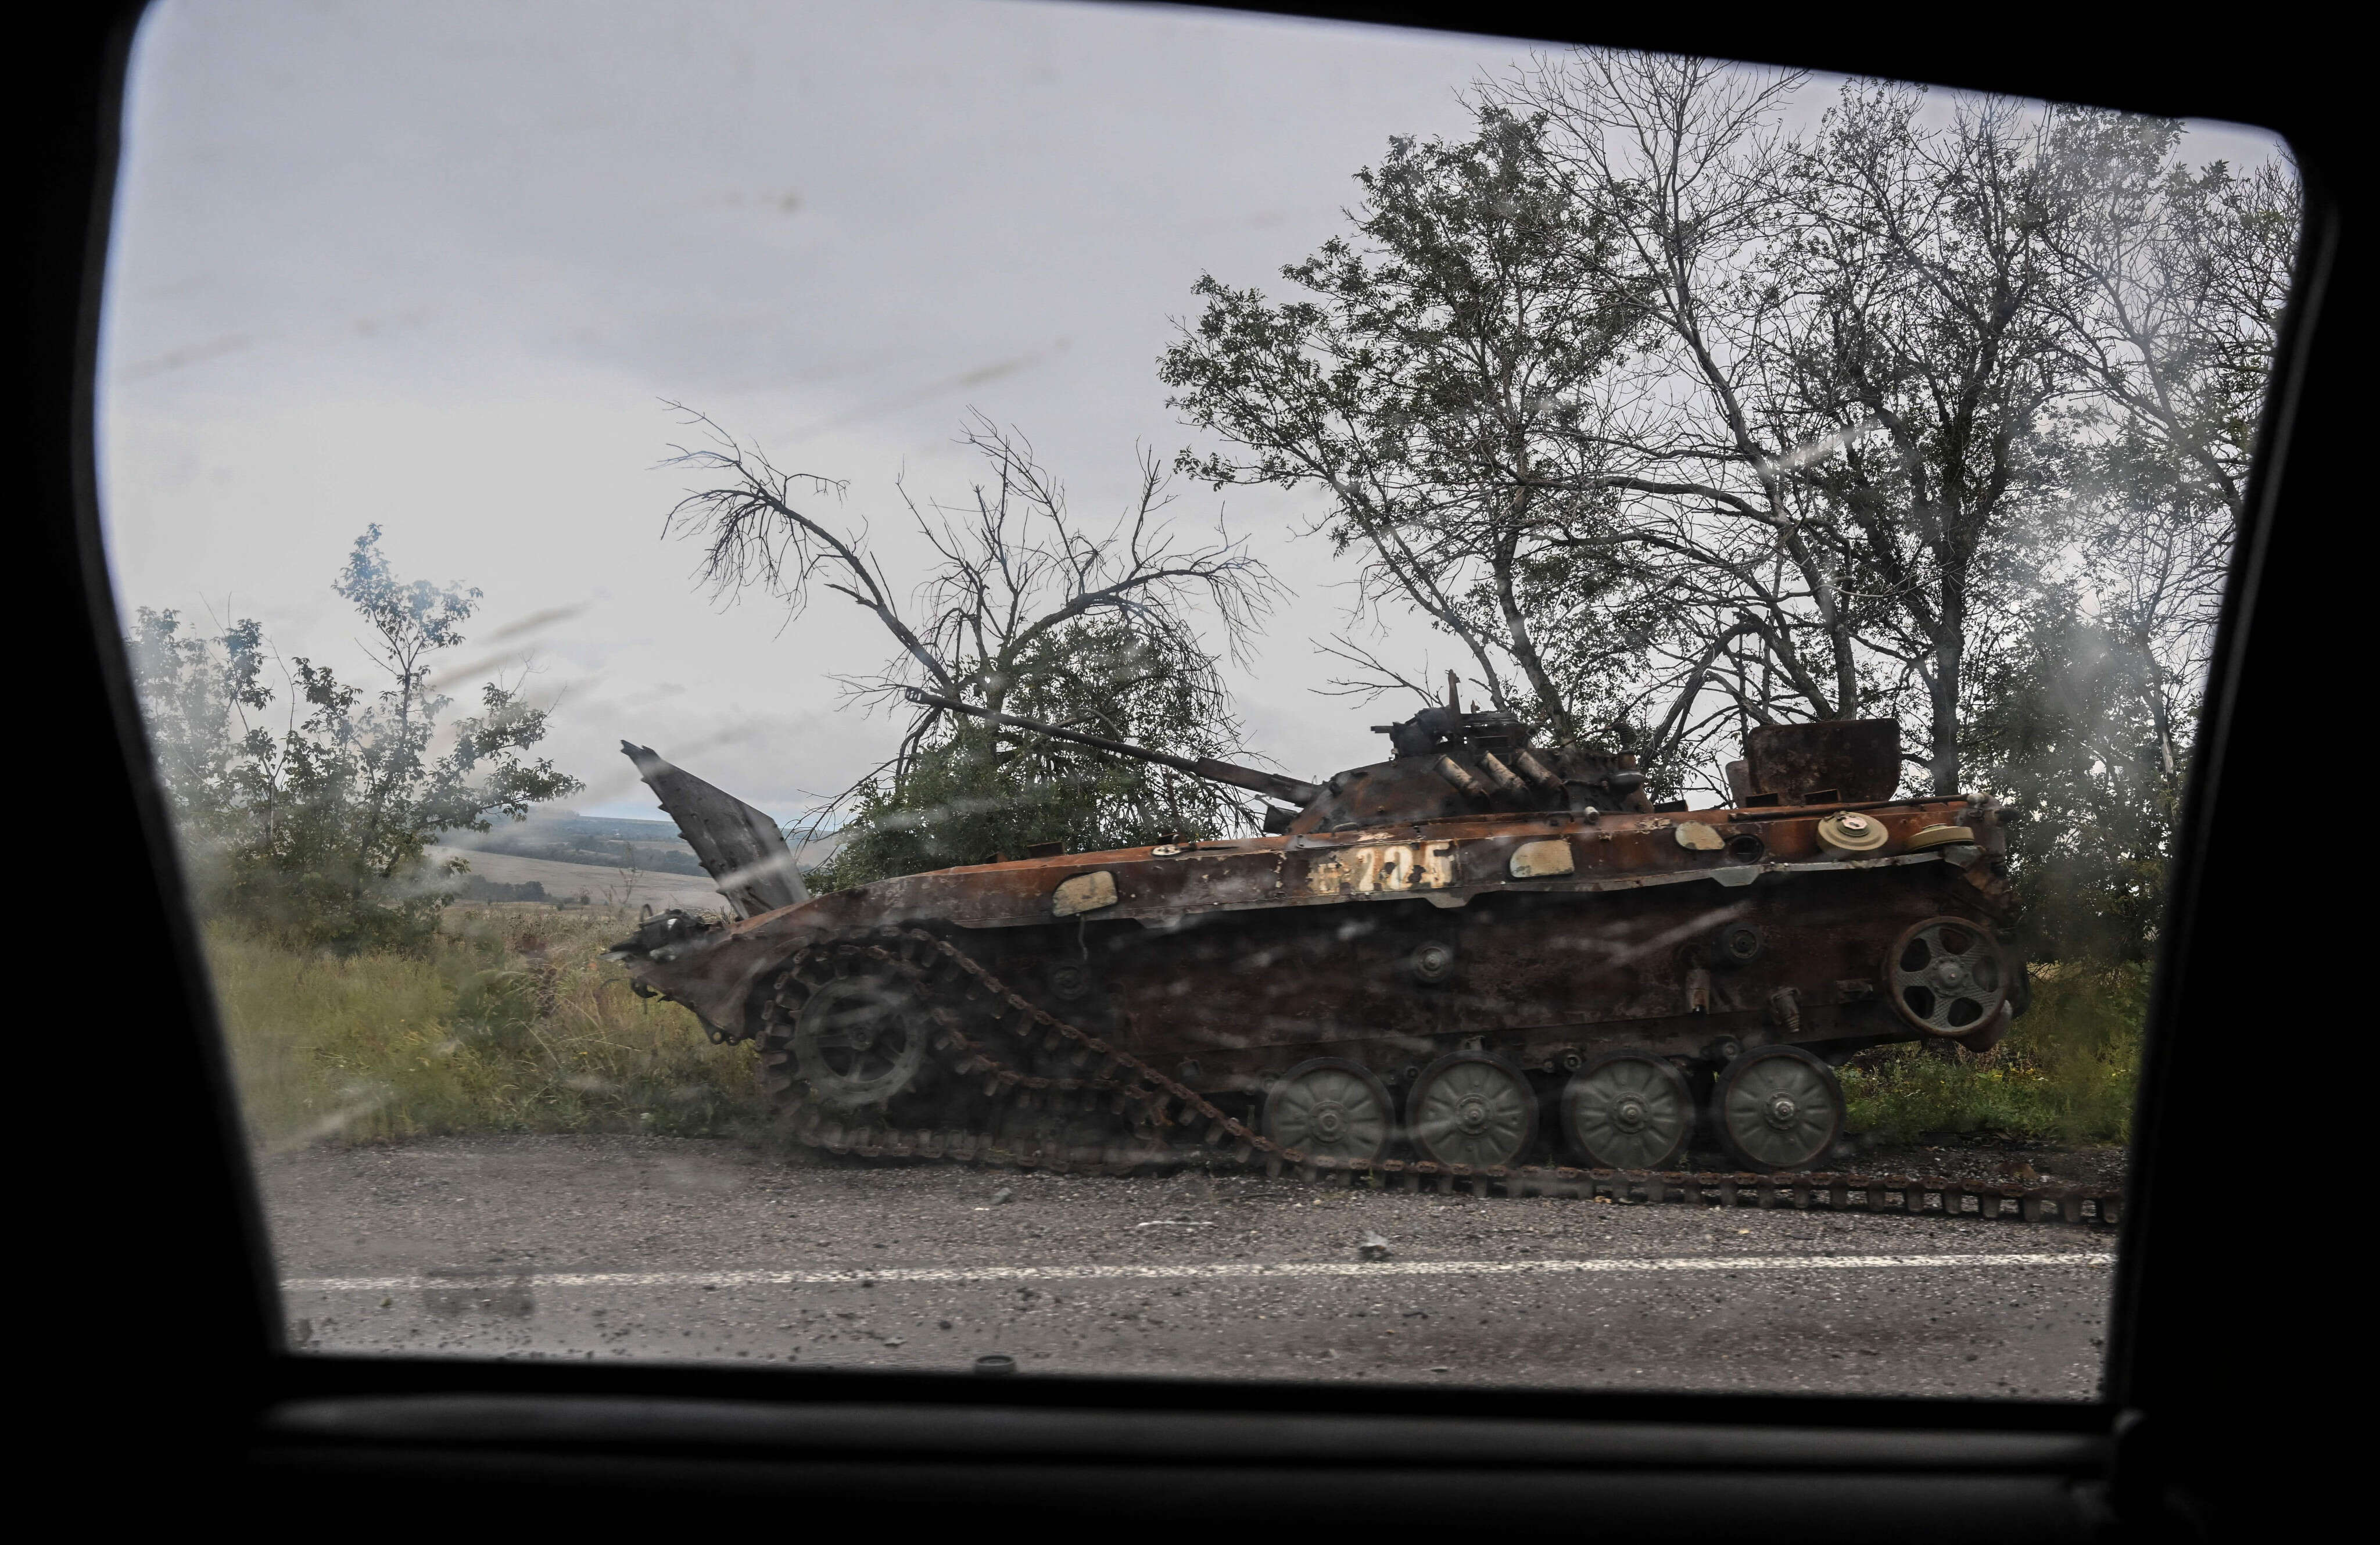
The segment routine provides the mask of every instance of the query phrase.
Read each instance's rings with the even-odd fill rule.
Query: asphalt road
[[[2108,1235],[2069,1226],[1318,1189],[1256,1177],[1067,1177],[936,1166],[880,1167],[769,1152],[747,1143],[640,1137],[445,1138],[377,1149],[314,1150],[259,1159],[294,1341],[326,1351],[777,1361],[809,1365],[963,1369],[986,1353],[1014,1356],[1021,1370],[1735,1391],[2089,1397],[2097,1386],[2111,1273]],[[1377,1234],[1387,1258],[1366,1260],[1359,1247]]]

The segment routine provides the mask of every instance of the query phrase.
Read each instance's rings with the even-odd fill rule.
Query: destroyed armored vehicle
[[[1864,1047],[1921,1040],[1988,1048],[2022,1006],[2022,971],[2001,944],[2009,902],[1998,807],[1964,797],[1894,797],[1901,760],[1890,720],[1761,727],[1751,732],[1724,808],[1652,803],[1633,756],[1585,746],[1539,746],[1520,720],[1447,703],[1389,728],[1392,758],[1312,784],[1227,763],[1175,758],[1020,719],[1002,724],[1178,768],[1267,797],[1265,835],[959,866],[808,898],[770,819],[636,746],[624,747],[735,907],[735,919],[665,914],[615,949],[638,991],[686,1005],[717,1040],[757,1042],[765,1083],[795,1137],[839,1151],[1067,1166],[1232,1162],[1412,1177],[1662,1170],[1707,1144],[1749,1172],[1803,1170],[1827,1161],[1843,1133],[1843,1096],[1833,1069]],[[913,693],[948,712],[983,711]]]

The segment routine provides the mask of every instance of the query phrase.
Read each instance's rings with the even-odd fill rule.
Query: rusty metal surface
[[[808,898],[794,858],[771,817],[662,759],[652,749],[623,740],[622,748],[738,915],[748,918],[800,903]]]
[[[1898,723],[1888,718],[1756,726],[1746,735],[1744,745],[1748,791],[1754,795],[1772,794],[1791,803],[1821,791],[1833,791],[1833,797],[1852,803],[1888,799],[1898,787],[1902,763]]]
[[[1402,1067],[1427,1049],[1475,1035],[1528,1064],[1619,1042],[1691,1057],[1715,1036],[1816,1043],[1916,1038],[1880,994],[1888,946],[1910,924],[1937,916],[1964,917],[1987,929],[2004,913],[2005,883],[1992,865],[1953,863],[1959,848],[1904,851],[1907,836],[1976,810],[1965,801],[1938,799],[1872,810],[1888,837],[1876,852],[1847,856],[1817,840],[1818,814],[1738,821],[1730,812],[1465,818],[1346,833],[1241,839],[966,867],[889,880],[722,929],[670,961],[634,961],[632,975],[731,1034],[751,1034],[749,1001],[758,977],[807,944],[886,927],[955,928],[993,968],[1030,980],[1062,957],[1098,988],[1102,1013],[1137,1052],[1199,1060],[1214,1089],[1254,1088],[1288,1049],[1307,1048]],[[1768,942],[1760,957],[1691,994],[1689,975],[1722,928],[1748,920]],[[1449,947],[1458,967],[1424,992],[1394,964],[1432,941]],[[1798,1024],[1781,1027],[1772,1001],[1780,988],[1794,990]],[[1688,823],[1711,832],[1715,848],[1682,847],[1676,832]],[[1756,836],[1758,859],[1743,863],[1731,843]],[[1567,851],[1569,872],[1552,872],[1547,844]]]
[[[1396,754],[1390,760],[1342,771],[1320,785],[1209,759],[1188,759],[990,710],[909,687],[908,701],[1184,772],[1285,801],[1297,809],[1274,811],[1285,820],[1266,829],[1299,833],[1336,832],[1392,821],[1434,821],[1472,814],[1560,811],[1651,810],[1633,756],[1579,746],[1531,747],[1529,726],[1501,711],[1464,713],[1451,707],[1430,709],[1399,724],[1377,727],[1390,736]]]
[[[1492,1064],[1475,1097],[1536,1101],[1499,1127],[1527,1134],[1489,1178],[1580,1183],[1554,1158],[1579,1138],[1552,1119],[1509,1122],[1569,1105],[1570,1079],[1617,1052],[1666,1062],[1694,1087],[1695,1120],[1751,1162],[1814,1163],[1817,1149],[1761,1147],[1763,1119],[1839,1128],[1841,1094],[1828,1068],[1871,1045],[1938,1037],[1987,1047],[2014,1011],[2005,994],[1945,1018],[1953,971],[2018,972],[1995,938],[2009,906],[1998,807],[1961,797],[1897,799],[1746,793],[1732,809],[1654,811],[1632,759],[1585,747],[1530,747],[1526,726],[1502,712],[1463,713],[1450,703],[1388,728],[1397,757],[1290,790],[1311,797],[1278,834],[1030,858],[902,876],[724,924],[672,915],[620,947],[637,988],[688,1005],[717,1039],[759,1041],[774,1097],[796,1135],[825,1146],[984,1155],[1090,1154],[1180,1163],[1185,1127],[1243,1162],[1315,1162],[1268,1128],[1286,1077],[1327,1064],[1360,1130],[1389,1123],[1394,1142],[1363,1167],[1385,1177],[1469,1173],[1416,1159],[1415,1114],[1434,1068]],[[1862,787],[1884,742],[1854,724],[1767,738],[1754,765]],[[1806,1069],[1741,1110],[1710,1093],[1763,1056]],[[1960,949],[1905,967],[1894,956],[1928,927]]]

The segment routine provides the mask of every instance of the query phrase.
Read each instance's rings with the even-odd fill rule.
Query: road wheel
[[[1422,1157],[1440,1163],[1488,1168],[1512,1163],[1531,1146],[1537,1129],[1537,1098],[1524,1076],[1503,1060],[1485,1052],[1458,1052],[1442,1056],[1428,1065],[1415,1080],[1407,1099],[1406,1116],[1410,1137]]]
[[[1686,1147],[1694,1126],[1694,1099],[1683,1075],[1670,1061],[1645,1051],[1617,1051],[1595,1057],[1570,1078],[1561,1101],[1563,1131],[1575,1155],[1590,1168],[1660,1170],[1669,1166]]]
[[[1342,1058],[1320,1058],[1300,1063],[1272,1085],[1265,1103],[1262,1130],[1270,1140],[1300,1150],[1309,1158],[1326,1158],[1354,1165],[1369,1164],[1384,1156],[1393,1133],[1393,1104],[1382,1082],[1360,1064]]]
[[[1985,927],[1961,918],[1937,917],[1912,925],[1897,939],[1886,962],[1893,1005],[1904,1020],[1927,1035],[1959,1038],[1985,1028],[2007,1001],[2010,972],[1995,940]]]
[[[795,1076],[821,1106],[846,1111],[880,1107],[910,1087],[926,1060],[929,1021],[909,990],[896,979],[878,975],[856,975],[825,982],[803,1004],[791,1036]]]
[[[1828,1066],[1799,1048],[1769,1045],[1748,1052],[1732,1060],[1718,1076],[1713,1096],[1713,1117],[1729,1151],[1744,1169],[1761,1172],[1807,1169],[1826,1157],[1841,1137],[1845,1104],[1839,1082]]]

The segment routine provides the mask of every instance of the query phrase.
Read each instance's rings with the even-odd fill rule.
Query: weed
[[[207,930],[208,957],[251,1137],[273,1149],[323,1140],[354,1143],[443,1133],[638,1131],[699,1136],[754,1129],[761,1117],[750,1048],[710,1046],[685,1009],[632,995],[624,972],[596,957],[630,925],[605,912],[450,908],[429,949],[416,953],[310,954],[223,922]]]
[[[1981,1055],[1952,1046],[1896,1045],[1864,1053],[1842,1070],[1850,1128],[1903,1143],[1928,1132],[1986,1133],[2080,1144],[2124,1142],[2129,1139],[2147,991],[2146,967],[2127,965],[2111,970],[2036,967],[2032,1006],[1999,1046]]]

